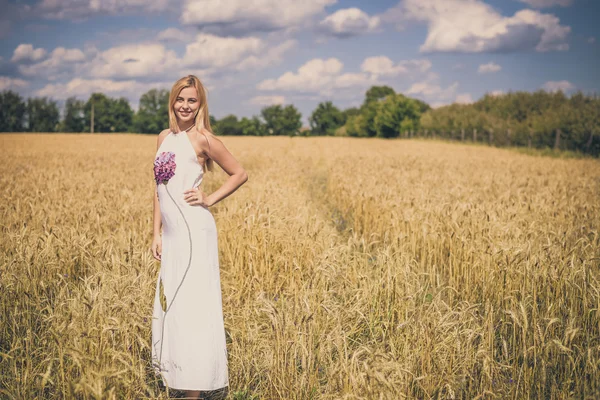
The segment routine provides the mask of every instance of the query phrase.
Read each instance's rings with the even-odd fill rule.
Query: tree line
[[[113,132],[158,133],[168,125],[168,105],[169,91],[162,89],[152,89],[141,96],[138,111],[134,112],[126,98],[111,98],[102,93],[93,93],[87,101],[71,97],[66,100],[62,118],[57,101],[45,97],[23,99],[19,94],[9,90],[0,92],[0,132]],[[302,114],[292,105],[285,106],[275,105],[261,109],[260,116],[238,120],[236,116],[229,115],[219,120],[210,115],[211,123],[216,133],[226,135],[293,135],[300,131]]]
[[[600,99],[595,95],[585,95],[580,92],[568,97],[562,92],[548,92],[540,90],[532,93],[519,91],[500,95],[487,94],[477,102],[468,105],[454,104],[428,111],[421,116],[419,129],[416,133],[403,131],[404,136],[415,134],[425,136],[434,136],[452,140],[479,142],[496,146],[520,146],[532,148],[549,148],[576,151],[595,156],[600,156]]]
[[[257,116],[239,118],[232,113],[218,120],[211,115],[211,124],[217,134],[255,136],[286,135],[320,136],[329,135],[358,137],[403,138],[422,137],[475,142],[498,146],[525,146],[535,148],[549,148],[578,151],[596,156],[600,155],[600,98],[579,93],[567,97],[563,92],[512,92],[501,95],[488,94],[473,104],[454,104],[433,109],[425,102],[397,93],[389,86],[374,86],[367,90],[362,105],[341,110],[330,101],[320,102],[309,117],[309,128],[302,128],[301,113],[292,105],[274,105],[263,108]],[[156,133],[164,129],[168,120],[168,91],[164,89],[152,89],[141,96],[138,111],[134,112],[126,98],[111,98],[101,93],[93,93],[86,102],[72,97],[66,100],[62,117],[57,102],[46,97],[24,99],[13,91],[0,91],[0,132],[119,132]]]
[[[562,92],[547,92],[542,90],[531,92],[518,91],[500,95],[487,94],[473,104],[454,104],[434,109],[422,101],[407,97],[386,86],[373,86],[366,93],[364,101],[360,107],[340,111],[330,103],[320,103],[309,119],[314,134],[330,134],[344,136],[392,138],[392,137],[409,138],[417,137],[476,142],[496,146],[516,146],[543,149],[570,150],[599,157],[600,153],[600,98],[595,95],[586,95],[580,92],[568,97]]]

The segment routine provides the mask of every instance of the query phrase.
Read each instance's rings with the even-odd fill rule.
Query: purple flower
[[[161,152],[156,158],[154,162],[154,173],[155,179],[157,184],[166,183],[174,176],[176,167],[175,158],[175,153],[171,152]]]

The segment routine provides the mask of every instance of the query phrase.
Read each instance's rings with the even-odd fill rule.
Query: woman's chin
[[[193,116],[191,114],[186,116],[183,116],[179,114],[178,117],[178,119],[182,122],[188,122],[192,120],[193,118]]]

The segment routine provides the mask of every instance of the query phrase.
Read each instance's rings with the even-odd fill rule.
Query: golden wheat
[[[600,398],[600,162],[592,160],[569,160],[533,157],[506,150],[419,140],[393,140],[337,138],[224,138],[224,142],[249,173],[249,181],[231,196],[211,208],[218,226],[224,314],[227,333],[231,399],[568,398]],[[1,134],[5,166],[2,175],[0,266],[0,397],[21,399],[50,398],[120,399],[167,398],[150,369],[150,316],[159,265],[150,255],[155,136],[129,135]],[[205,177],[204,190],[210,194],[228,177],[220,170]]]

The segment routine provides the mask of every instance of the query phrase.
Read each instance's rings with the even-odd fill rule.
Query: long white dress
[[[155,155],[171,151],[176,165],[174,175],[166,182],[157,183],[157,187],[163,230],[161,264],[155,292],[152,327],[152,358],[154,370],[161,375],[166,386],[172,389],[211,391],[229,386],[226,341],[223,317],[219,263],[217,230],[214,218],[207,208],[188,204],[184,198],[184,190],[198,187],[203,179],[203,171],[187,133],[183,131],[178,133],[169,132]]]

